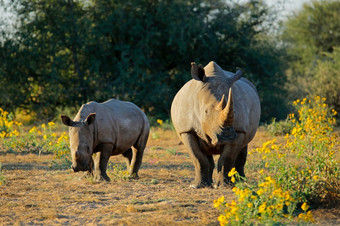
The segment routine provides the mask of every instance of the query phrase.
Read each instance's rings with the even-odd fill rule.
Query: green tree
[[[284,52],[268,34],[272,26],[274,15],[262,1],[252,0],[241,3],[237,1],[227,2],[220,0],[176,0],[172,1],[150,0],[105,0],[101,1],[91,0],[85,1],[63,0],[12,0],[18,18],[13,36],[7,37],[0,47],[1,76],[4,93],[0,101],[1,105],[24,108],[49,116],[54,115],[56,107],[72,106],[75,110],[83,103],[91,100],[104,101],[112,97],[134,102],[150,115],[156,117],[167,118],[173,97],[182,85],[190,79],[190,62],[195,61],[204,65],[213,60],[227,70],[235,71],[237,66],[243,68],[246,72],[245,76],[257,84],[263,106],[263,119],[267,120],[282,114],[284,76],[281,62]]]
[[[333,107],[339,106],[339,96],[338,87],[329,84],[331,80],[336,82],[332,84],[339,84],[334,80],[339,80],[336,73],[331,71],[336,67],[336,62],[337,54],[335,49],[340,46],[340,2],[335,0],[320,0],[305,4],[301,10],[287,20],[284,27],[283,38],[286,44],[290,56],[289,63],[289,69],[287,73],[288,79],[287,89],[291,99],[293,99],[316,95],[326,95],[329,104]],[[331,68],[326,69],[326,65]],[[322,93],[320,90],[324,90]]]
[[[312,76],[308,78],[307,82],[308,84],[306,92],[310,98],[317,95],[321,97],[326,97],[326,103],[338,112],[340,112],[340,88],[339,90],[340,84],[340,46],[335,47],[331,53],[324,53],[325,55],[323,58],[318,60],[315,70]]]

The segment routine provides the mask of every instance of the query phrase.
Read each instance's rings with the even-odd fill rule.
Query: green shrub
[[[289,119],[284,120],[276,122],[276,120],[277,119],[273,118],[271,123],[269,125],[265,125],[266,130],[273,136],[284,135],[288,133],[293,129],[294,125]]]

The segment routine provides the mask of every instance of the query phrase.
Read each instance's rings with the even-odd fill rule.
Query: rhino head
[[[92,156],[93,152],[93,129],[90,125],[94,123],[96,114],[94,113],[90,113],[85,120],[79,121],[72,121],[69,117],[65,115],[61,116],[62,122],[67,126],[69,126],[70,145],[72,161],[72,168],[74,172],[83,171],[88,171],[92,172],[93,164]]]
[[[233,76],[229,77],[226,76],[224,71],[215,62],[210,62],[204,69],[202,65],[191,64],[191,74],[194,79],[202,83],[200,89],[197,93],[197,99],[198,105],[197,114],[200,122],[204,140],[213,146],[220,145],[233,142],[236,137],[236,133],[233,127],[234,112],[233,109],[233,97],[231,88],[234,82],[241,78],[242,74],[242,70],[238,70]],[[225,96],[227,90],[229,90],[227,100]],[[206,74],[205,69],[208,70],[209,77]]]

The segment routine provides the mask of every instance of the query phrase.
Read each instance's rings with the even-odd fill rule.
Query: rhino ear
[[[73,121],[67,116],[65,115],[61,115],[61,119],[64,125],[65,124],[67,126],[72,126],[73,125]]]
[[[191,74],[193,79],[197,80],[202,81],[204,82],[206,78],[205,73],[204,67],[201,64],[197,66],[198,65],[194,62],[192,62],[191,65]]]
[[[244,72],[240,69],[237,69],[236,73],[230,78],[229,77],[229,82],[231,85],[242,77],[243,73]]]
[[[92,113],[88,115],[85,121],[87,125],[88,125],[92,124],[95,120],[96,113]]]

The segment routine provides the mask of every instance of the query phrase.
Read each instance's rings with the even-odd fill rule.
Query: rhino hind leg
[[[239,153],[235,162],[235,168],[237,172],[238,172],[241,177],[245,177],[244,168],[246,162],[248,146],[247,145],[241,149],[240,153]]]
[[[130,170],[131,162],[133,157],[133,153],[131,148],[129,149],[125,152],[122,154],[125,158],[127,167],[127,171],[129,172]]]
[[[96,182],[97,181],[102,180],[110,181],[110,179],[106,173],[108,161],[110,157],[112,152],[113,146],[112,144],[101,144],[98,149],[98,151],[96,155],[95,164],[95,173],[94,173]]]
[[[190,187],[192,188],[211,187],[212,185],[212,175],[214,165],[210,164],[214,162],[212,156],[209,157],[203,153],[200,149],[197,136],[191,133],[182,133],[181,135],[181,139],[183,143],[188,151],[194,164],[195,168],[195,180],[191,183]]]

